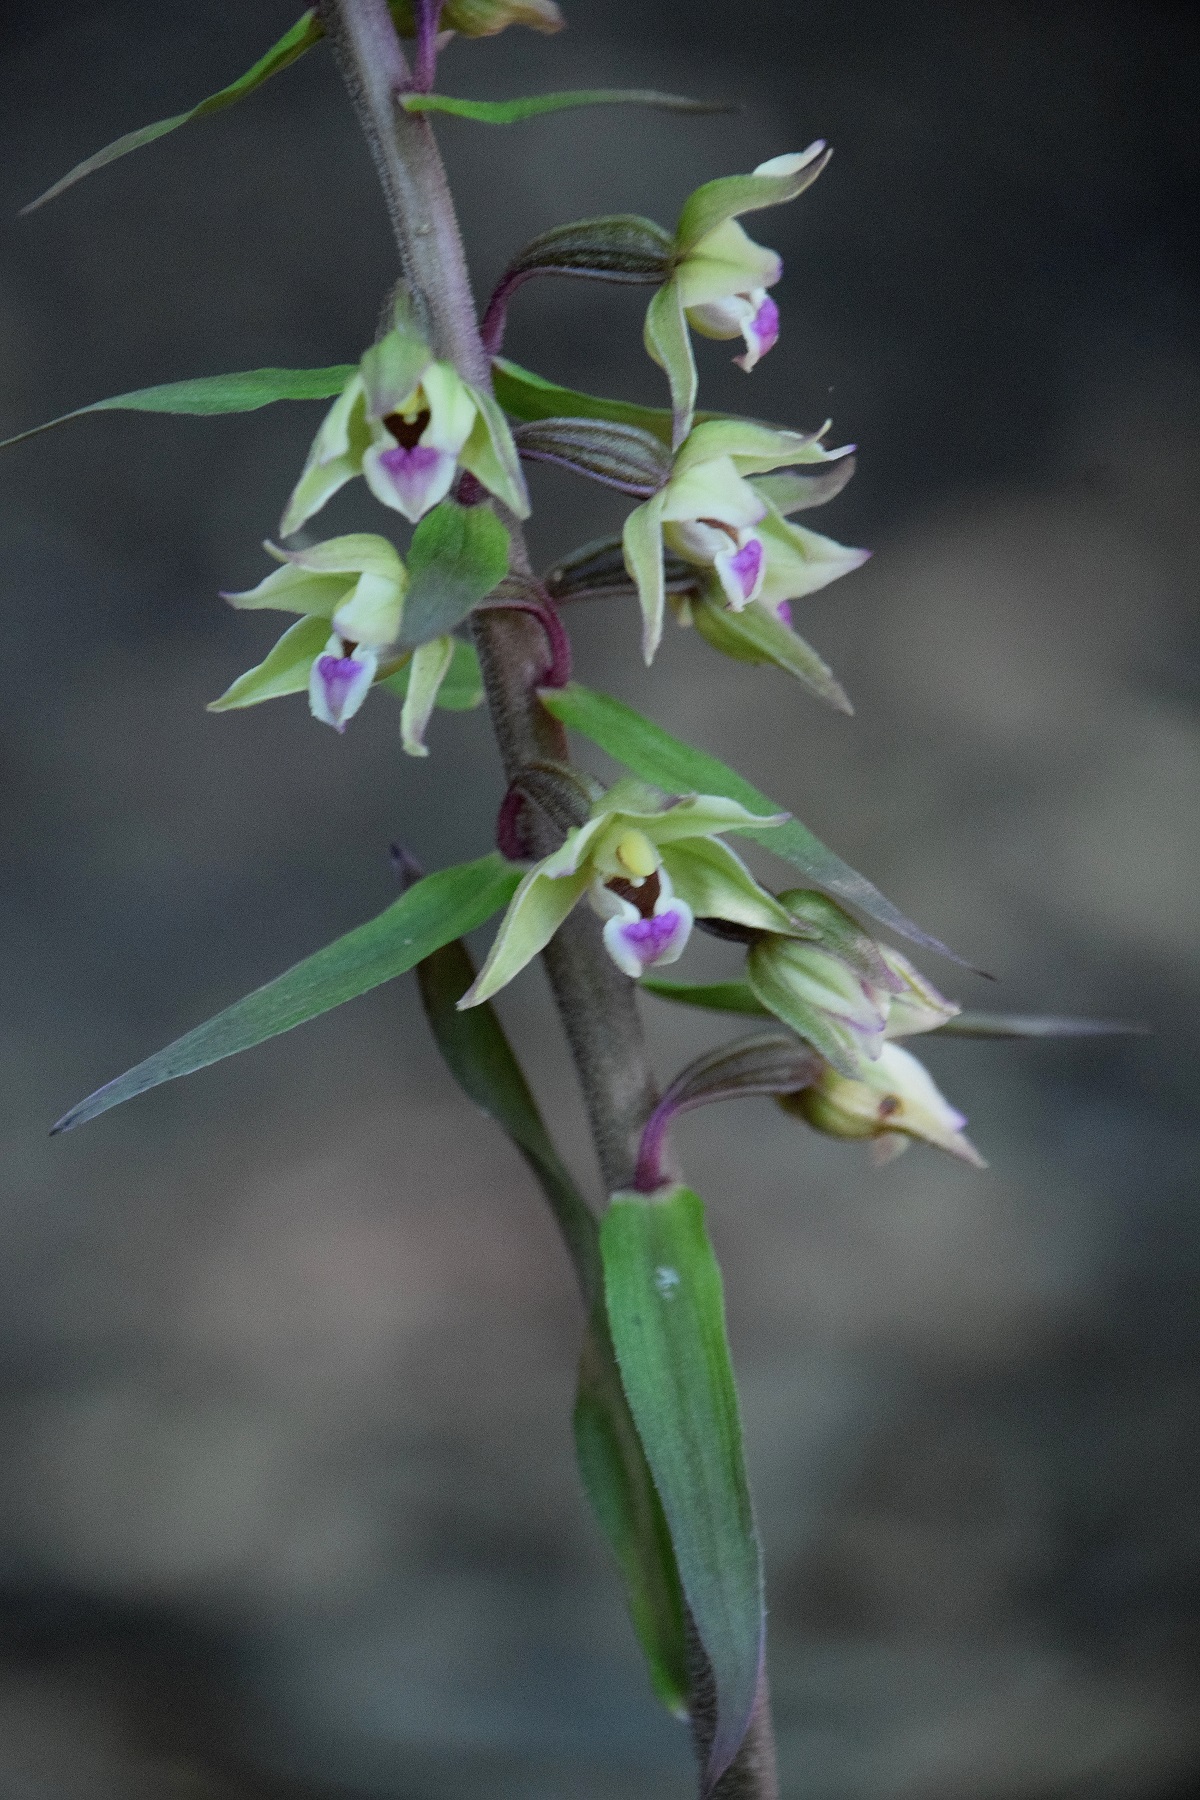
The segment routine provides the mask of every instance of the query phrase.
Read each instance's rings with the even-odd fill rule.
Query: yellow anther
[[[614,852],[619,863],[636,879],[645,879],[656,872],[659,860],[653,844],[645,834],[637,830],[631,830],[621,837]]]

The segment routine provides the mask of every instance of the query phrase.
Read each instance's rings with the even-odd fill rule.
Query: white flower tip
[[[775,176],[787,176],[797,174],[826,151],[826,140],[816,139],[802,152],[781,154],[756,166],[753,171],[754,175]]]

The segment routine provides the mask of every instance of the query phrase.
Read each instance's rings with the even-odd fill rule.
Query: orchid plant
[[[321,0],[245,76],[187,113],[131,133],[70,172],[41,199],[199,115],[234,104],[327,37],[379,170],[400,268],[378,337],[351,363],[182,380],[83,406],[211,415],[285,401],[331,401],[266,551],[275,566],[229,604],[294,616],[273,649],[211,703],[214,713],[304,695],[315,722],[344,734],[364,707],[400,703],[400,750],[421,758],[435,709],[488,705],[507,782],[493,847],[429,875],[395,852],[403,891],[389,908],[99,1089],[58,1122],[65,1131],[150,1088],[259,1043],[414,968],[434,1040],[463,1088],[510,1135],[553,1209],[580,1285],[585,1319],[574,1425],[582,1480],[613,1551],[655,1692],[692,1731],[701,1796],[777,1795],[765,1654],[763,1576],[725,1329],[721,1281],[697,1195],[684,1184],[670,1143],[673,1120],[696,1105],[766,1093],[800,1124],[887,1160],[915,1141],[983,1168],[961,1116],[906,1045],[917,1034],[1040,1036],[1111,1028],[1086,1022],[963,1013],[880,932],[946,958],[950,953],[782,808],[717,759],[573,677],[565,616],[583,597],[640,608],[642,655],[655,659],[668,612],[722,655],[783,670],[819,700],[850,710],[837,679],[795,629],[792,604],[858,567],[867,555],[793,521],[837,494],[853,472],[854,454],[817,431],[698,412],[693,334],[741,343],[737,364],[756,380],[754,414],[772,410],[761,366],[780,334],[780,257],[748,236],[741,217],[798,199],[830,162],[824,142],[703,183],[686,202],[674,231],[632,214],[573,221],[516,250],[478,317],[431,118],[439,112],[498,127],[561,108],[605,102],[704,112],[721,107],[642,90],[572,92],[493,102],[436,92],[438,57],[455,38],[484,38],[514,25],[555,32],[563,22],[552,0]],[[507,312],[526,282],[553,275],[652,288],[645,321],[647,401],[634,404],[571,390],[502,356]],[[602,1205],[589,1199],[560,1156],[490,1001],[541,955],[583,1088],[603,1183]],[[624,531],[536,574],[524,527],[532,512],[523,465],[548,460],[630,497]],[[758,1021],[657,1088],[638,1017],[645,998]],[[380,509],[375,531],[320,538],[313,522],[342,487],[360,477]],[[727,940],[741,972],[718,984],[665,978],[698,930]],[[606,790],[571,761],[568,731],[592,742],[628,772]],[[478,973],[462,939],[502,914]],[[777,887],[727,839],[790,867]]]

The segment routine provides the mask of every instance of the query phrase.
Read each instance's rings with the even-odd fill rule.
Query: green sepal
[[[704,1787],[709,1793],[735,1756],[747,1729],[760,1675],[764,1633],[761,1556],[745,1472],[738,1403],[726,1336],[721,1276],[705,1230],[703,1204],[691,1190],[676,1186],[651,1195],[616,1193],[600,1225],[606,1304],[621,1378],[666,1517],[685,1598],[712,1673],[718,1711]]]
[[[504,577],[508,570],[510,538],[507,530],[488,505],[465,507],[447,498],[425,515],[415,529],[407,557],[409,580],[399,642],[410,648],[452,631]]]
[[[743,980],[732,980],[714,983],[689,983],[648,975],[639,981],[639,988],[663,999],[708,1010],[754,1017],[772,1017],[769,1009],[758,1000],[749,983]]]
[[[841,1074],[851,1080],[859,1079],[863,1057],[860,1037],[853,1027],[832,1015],[821,1003],[797,991],[797,984],[787,978],[790,946],[777,938],[765,938],[751,945],[747,951],[746,973],[753,992],[767,1010],[809,1044]],[[823,970],[838,971],[848,984],[855,979],[832,955],[823,957]],[[799,953],[803,956],[809,947],[802,946]]]
[[[643,617],[643,656],[647,666],[651,663],[661,641],[663,627],[666,591],[662,536],[663,496],[657,495],[628,514],[623,530],[623,549],[626,566],[636,586]]]
[[[521,520],[528,518],[530,513],[529,497],[510,429],[500,406],[490,393],[471,386],[470,391],[478,409],[478,416],[467,442],[459,453],[458,461]]]
[[[439,709],[453,711],[473,710],[482,703],[484,696],[482,677],[478,657],[472,644],[464,639],[454,639],[453,656],[437,695],[436,704]],[[378,684],[402,699],[407,695],[410,674],[411,656],[406,656],[404,666],[383,678]]]
[[[540,701],[560,722],[585,736],[636,774],[669,792],[699,792],[733,797],[759,813],[778,810],[773,802],[718,759],[685,744],[616,699],[573,682],[562,688],[540,690]],[[903,915],[877,888],[829,849],[794,816],[777,828],[745,833],[803,871],[812,882],[902,936],[961,963],[963,959]]]
[[[349,932],[96,1091],[60,1119],[52,1131],[64,1132],[162,1083],[193,1072],[283,1033],[405,972],[433,950],[479,926],[507,903],[520,880],[520,871],[496,853],[440,871],[421,880],[380,915]]]
[[[91,403],[33,427],[0,442],[3,450],[65,423],[91,413],[121,410],[179,415],[214,416],[252,411],[277,401],[323,399],[339,394],[356,371],[356,365],[340,365],[317,369],[290,369],[268,368],[224,375],[190,379],[146,388]]]
[[[823,145],[815,145],[804,156],[795,159],[799,165],[793,172],[778,175],[752,174],[720,178],[704,184],[689,197],[682,211],[676,233],[676,253],[681,259],[706,236],[726,220],[752,211],[784,203],[796,197],[815,181],[828,162],[832,152]]]
[[[401,742],[406,755],[425,758],[429,753],[424,741],[424,735],[436,704],[441,687],[453,660],[454,640],[449,635],[429,639],[415,649],[408,667],[409,679],[401,713]]]
[[[322,653],[331,633],[328,617],[309,615],[301,618],[284,633],[262,662],[239,676],[218,699],[208,704],[207,710],[214,713],[252,706],[268,700],[307,690],[313,661]]]
[[[399,97],[401,106],[410,113],[438,112],[492,125],[510,125],[533,117],[566,109],[595,105],[630,104],[654,109],[696,114],[724,113],[734,109],[727,104],[701,101],[651,90],[591,89],[564,91],[500,101],[480,101],[435,94],[408,93]]]
[[[580,1360],[574,1427],[578,1463],[585,1491],[621,1569],[631,1616],[657,1696],[677,1717],[687,1716],[688,1679],[682,1594],[665,1518],[620,1379],[604,1310],[597,1222],[553,1144],[517,1059],[490,1003],[461,1012],[456,1005],[476,977],[466,946],[455,940],[419,962],[417,974],[426,1015],[444,1060],[466,1094],[501,1126],[523,1156],[547,1199],[566,1242],[589,1313]]]
[[[780,517],[824,505],[834,498],[845,488],[855,471],[855,457],[850,447],[838,453],[832,453],[826,463],[816,468],[806,467],[802,473],[795,469],[752,477],[751,484]]]
[[[772,664],[799,680],[812,693],[846,715],[854,710],[842,687],[818,653],[770,609],[759,602],[752,602],[739,612],[730,610],[722,597],[709,592],[692,605],[692,623],[711,646],[733,659],[754,664]]]
[[[57,196],[86,176],[194,120],[223,109],[244,98],[299,58],[325,34],[314,10],[309,10],[241,77],[184,112],[127,133],[79,163],[23,209],[22,213],[29,213]]]
[[[666,846],[661,856],[675,894],[689,906],[695,918],[714,917],[754,929],[790,935],[793,926],[787,910],[755,881],[748,868],[728,845],[716,838],[697,838]]]
[[[648,354],[666,372],[672,400],[672,448],[679,448],[691,429],[698,389],[698,378],[691,339],[679,291],[674,281],[667,281],[650,300],[644,323],[644,343]]]

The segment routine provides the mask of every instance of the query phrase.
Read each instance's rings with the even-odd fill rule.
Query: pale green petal
[[[871,1022],[860,985],[850,971],[830,955],[779,937],[768,937],[749,947],[745,972],[757,1000],[819,1052],[839,1073],[856,1080],[871,1060],[864,1049]],[[882,1038],[882,1020],[877,1034]]]
[[[647,310],[644,328],[644,344],[649,355],[667,374],[671,394],[673,417],[673,448],[682,443],[690,429],[695,408],[698,380],[691,341],[677,284],[672,280],[664,284],[654,295]]]
[[[427,641],[415,650],[411,660],[409,681],[401,712],[401,737],[404,751],[411,756],[423,757],[429,754],[424,742],[424,734],[435,706],[441,685],[450,667],[454,653],[454,639],[448,635]]]
[[[361,575],[352,593],[336,611],[333,622],[336,630],[344,640],[380,650],[394,643],[399,634],[403,613],[405,582],[392,576],[382,577],[369,572]]]
[[[774,285],[782,275],[782,263],[777,253],[755,243],[735,220],[729,219],[701,240],[678,268],[675,277],[684,309]]]
[[[823,142],[818,140],[802,152],[777,157],[759,165],[752,174],[722,178],[707,183],[693,193],[685,203],[676,232],[677,252],[686,256],[725,220],[750,211],[783,203],[796,197],[817,177],[828,161],[830,153]]]
[[[304,617],[288,629],[262,662],[238,678],[219,699],[209,704],[207,710],[217,712],[250,706],[272,698],[307,691],[312,664],[324,648],[329,635],[328,621],[321,617]]]
[[[442,360],[430,364],[423,377],[422,388],[431,416],[421,438],[422,444],[457,456],[471,434],[478,414],[478,409],[472,389],[463,381],[453,364]]]
[[[661,515],[666,522],[711,519],[735,527],[748,527],[763,518],[767,505],[739,473],[732,459],[724,455],[684,464],[682,452],[675,470],[661,496]]]
[[[511,981],[545,946],[585,892],[592,878],[588,868],[554,880],[540,864],[524,878],[507,910],[478,978],[458,1003],[459,1011],[483,1003]]]
[[[728,846],[716,839],[694,839],[669,845],[663,852],[663,864],[677,896],[689,905],[695,917],[716,917],[765,931],[787,932],[790,923],[784,909],[757,883],[748,868]]]
[[[467,469],[519,519],[526,519],[530,513],[529,497],[513,438],[503,413],[492,396],[483,390],[472,388],[470,392],[478,411],[473,430],[458,454],[459,463]]]
[[[662,501],[659,495],[628,514],[623,531],[623,547],[625,564],[631,578],[637,585],[643,618],[643,655],[647,664],[651,663],[661,640],[665,605],[665,582],[662,540]]]

